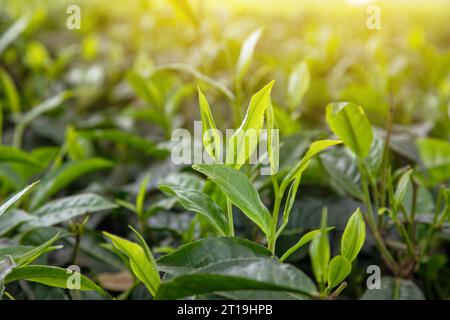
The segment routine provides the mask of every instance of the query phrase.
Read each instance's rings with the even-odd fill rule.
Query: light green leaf
[[[279,168],[279,135],[278,131],[275,131],[275,116],[273,107],[271,102],[266,110],[265,116],[266,116],[267,143],[267,151],[269,159],[270,165],[270,174],[273,175],[277,173]]]
[[[18,93],[15,85],[14,82],[6,71],[2,68],[0,68],[0,82],[2,85],[5,96],[6,94],[6,99],[8,103],[8,106],[12,113],[16,115],[20,113],[21,112],[20,99],[19,93]]]
[[[271,101],[270,96],[274,81],[272,81],[266,85],[259,91],[252,96],[247,111],[246,115],[241,125],[230,138],[227,145],[226,158],[226,164],[233,164],[238,169],[248,160],[255,150],[259,141],[260,131],[263,127],[266,110],[271,106]]]
[[[129,260],[132,271],[139,280],[142,281],[152,295],[155,296],[161,283],[158,271],[155,267],[154,262],[149,259],[145,250],[143,247],[135,243],[108,233],[104,231],[104,235],[109,238],[112,242],[115,248],[125,255],[126,255]]]
[[[229,229],[228,222],[222,210],[208,195],[196,190],[179,188],[166,185],[161,185],[157,187],[164,192],[174,195],[176,195],[180,203],[185,209],[198,213],[206,218],[215,229],[222,235],[229,235]]]
[[[34,187],[40,181],[37,181],[29,185],[23,189],[19,192],[14,195],[0,206],[0,216],[2,216],[6,211],[9,208],[16,202],[20,199],[25,195],[26,195],[28,191]]]
[[[420,156],[423,162],[431,177],[434,184],[436,184],[440,182],[444,182],[450,178],[450,142],[445,140],[432,138],[423,138],[416,141],[419,149]]]
[[[404,173],[402,175],[398,181],[394,196],[394,207],[396,211],[400,203],[402,203],[406,195],[406,193],[408,189],[408,185],[412,174],[414,170],[410,169],[411,170],[408,170]]]
[[[310,72],[308,66],[306,62],[302,62],[296,65],[289,76],[287,92],[287,102],[290,110],[292,111],[301,104],[304,96],[309,88],[310,82]]]
[[[53,243],[54,243],[59,239],[60,235],[59,231],[56,235],[43,244],[37,247],[31,249],[16,257],[14,260],[17,266],[23,266],[31,263],[35,260],[41,255],[54,250],[62,247],[51,247]]]
[[[143,217],[144,213],[144,204],[145,196],[147,191],[147,187],[149,183],[151,176],[150,174],[146,174],[144,178],[142,180],[140,184],[139,190],[138,194],[136,198],[136,211],[138,215],[138,216]]]
[[[145,253],[146,257],[151,263],[154,269],[157,270],[157,265],[153,255],[150,249],[142,235],[135,229],[131,226],[128,227],[133,231],[133,232],[137,238],[140,245],[143,249]]]
[[[236,77],[238,82],[240,82],[247,72],[249,68],[251,62],[253,58],[254,52],[255,47],[262,33],[262,29],[258,29],[250,34],[244,41],[242,46],[240,52],[238,60],[236,67]]]
[[[328,290],[332,289],[341,283],[350,274],[351,270],[351,262],[346,258],[340,255],[334,257],[331,261],[329,266],[328,281]]]
[[[192,166],[194,169],[204,174],[213,181],[230,200],[235,205],[252,221],[257,224],[266,235],[270,235],[271,216],[268,210],[264,205],[261,200],[258,193],[246,175],[239,171],[228,166],[216,164],[200,164]]]
[[[317,154],[329,147],[342,143],[342,141],[338,140],[319,140],[312,143],[308,150],[301,160],[291,170],[285,177],[282,182],[282,188],[284,188],[291,182],[295,179],[299,178],[309,165],[311,159]]]
[[[25,245],[19,245],[17,246],[11,246],[0,248],[0,261],[4,260],[7,256],[9,256],[14,260],[19,257],[36,247]]]
[[[296,244],[286,251],[286,252],[280,259],[281,262],[285,261],[287,258],[301,247],[314,239],[315,236],[321,232],[321,229],[316,229],[318,230],[313,230],[303,235]],[[333,227],[329,227],[325,229],[325,232],[329,232],[331,230],[335,228]]]
[[[57,267],[36,265],[25,266],[16,268],[5,277],[5,284],[7,284],[16,281],[23,280],[40,283],[46,285],[60,288],[69,289],[70,280],[74,275],[73,273],[69,272],[65,269]],[[88,291],[96,291],[104,296],[105,294],[104,290],[102,289],[88,278],[80,274],[80,288],[77,290]]]
[[[366,229],[362,214],[359,208],[352,214],[349,220],[342,236],[341,249],[341,255],[348,259],[351,262],[356,258],[365,241]]]
[[[373,133],[370,122],[364,112],[363,108],[353,103],[345,102],[339,103],[330,103],[327,107],[327,111],[326,115],[327,121],[331,129],[360,159],[364,159],[369,153],[371,146],[373,137]]]
[[[330,248],[328,234],[326,231],[326,225],[327,213],[325,209],[322,215],[321,228],[320,232],[314,235],[310,245],[309,250],[313,272],[315,276],[316,280],[319,284],[323,284],[327,281],[328,273],[328,267],[330,259]]]
[[[217,162],[221,157],[222,150],[221,149],[222,142],[222,138],[217,129],[210,108],[208,101],[198,86],[198,88],[200,112],[202,124],[202,138],[203,144],[206,150],[211,157],[213,159]]]
[[[39,206],[46,200],[54,194],[80,177],[88,173],[112,167],[113,163],[107,160],[99,158],[91,158],[67,163],[60,168],[53,172],[51,172],[43,179],[39,189],[37,191],[33,196],[31,202],[30,207],[31,211],[35,209]]]

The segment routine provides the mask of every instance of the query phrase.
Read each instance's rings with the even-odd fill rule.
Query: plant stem
[[[272,175],[271,178],[274,190],[275,200],[272,217],[272,223],[271,227],[270,236],[268,240],[268,247],[270,251],[274,254],[275,250],[277,235],[278,218],[280,209],[281,202],[283,197],[285,188],[283,184],[282,184],[280,188],[276,175]]]
[[[71,265],[76,265],[78,255],[80,247],[81,238],[81,234],[78,228],[79,227],[76,227],[75,242],[73,252],[72,251]]]
[[[433,219],[433,221],[429,228],[427,236],[425,240],[423,248],[422,248],[420,256],[421,258],[427,253],[429,245],[432,239],[434,232],[434,228],[435,230],[438,226],[438,218],[440,213],[442,209],[442,202],[444,201],[444,197],[443,192],[445,192],[444,188],[442,188],[439,193]],[[444,212],[444,217],[445,215],[445,210]]]
[[[345,281],[341,283],[338,287],[330,296],[331,299],[336,299],[342,292],[347,286],[347,281],[346,283]]]
[[[16,300],[14,296],[12,296],[9,292],[5,291],[4,294],[9,300]]]
[[[387,124],[385,142],[384,147],[381,167],[380,196],[380,206],[385,208],[386,204],[386,190],[387,190],[386,186],[390,174],[389,159],[389,150],[391,139],[393,123],[394,113],[394,98],[391,92],[390,97],[391,101],[389,111],[387,115]],[[384,220],[380,216],[379,223],[379,227],[382,231],[384,227]]]
[[[278,219],[279,213],[282,197],[283,196],[281,192],[277,192],[275,196],[275,201],[273,210],[271,231],[269,242],[269,249],[272,253],[273,255],[275,252],[277,227],[278,225]]]
[[[397,264],[391,254],[386,247],[382,238],[380,234],[375,220],[369,193],[369,188],[365,171],[363,163],[359,161],[359,170],[361,174],[361,181],[363,190],[364,198],[364,203],[368,211],[365,215],[368,223],[368,226],[374,237],[376,242],[377,247],[383,259],[388,267],[395,273],[397,272],[398,268]]]
[[[230,236],[234,237],[235,235],[234,231],[233,214],[232,203],[230,199],[228,197],[226,202],[227,204],[227,214],[228,218],[229,230]]]

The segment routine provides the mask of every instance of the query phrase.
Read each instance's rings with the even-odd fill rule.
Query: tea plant
[[[450,220],[450,140],[448,26],[449,3],[431,0],[427,4],[379,3],[383,16],[382,30],[369,30],[364,22],[365,7],[343,1],[293,5],[284,1],[267,1],[263,7],[255,2],[173,1],[110,1],[107,8],[99,1],[77,1],[83,13],[80,29],[66,28],[66,2],[26,2],[3,0],[0,15],[0,299],[20,300],[59,299],[298,299],[449,299],[448,247]],[[189,161],[174,161],[174,154],[181,150],[195,153]],[[188,134],[190,141],[175,141],[179,132]]]

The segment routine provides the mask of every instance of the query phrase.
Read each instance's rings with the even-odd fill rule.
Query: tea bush
[[[450,98],[449,3],[442,1],[400,1],[380,4],[382,28],[374,30],[365,25],[371,14],[355,1],[205,1],[78,1],[74,8],[69,1],[2,1],[0,18],[0,299],[298,299],[448,299],[450,285],[448,268],[450,192]],[[176,154],[200,150],[200,162],[195,155],[186,162],[173,160]],[[189,134],[190,141],[179,140],[175,133]],[[201,136],[196,135],[195,121],[201,121]],[[228,129],[235,129],[231,135],[221,134]]]

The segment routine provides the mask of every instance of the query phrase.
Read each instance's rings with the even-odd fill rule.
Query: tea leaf
[[[448,141],[439,139],[431,138],[422,138],[417,141],[418,149],[419,147],[420,156],[425,166],[429,172],[434,183],[443,182],[450,179],[450,144]]]
[[[196,190],[184,189],[166,185],[161,185],[157,187],[163,191],[172,195],[176,195],[180,203],[185,209],[198,213],[206,218],[217,231],[222,235],[229,235],[229,231],[228,222],[222,210],[208,195]]]
[[[313,272],[318,283],[323,284],[327,281],[328,273],[328,267],[330,259],[330,248],[329,243],[328,232],[326,232],[326,224],[327,214],[325,209],[322,215],[321,227],[320,232],[316,233],[313,237],[310,245],[309,250]]]
[[[125,255],[129,260],[132,271],[139,280],[142,281],[152,295],[155,296],[158,291],[160,284],[160,279],[158,271],[155,267],[154,262],[149,259],[143,247],[135,243],[125,239],[116,236],[106,232],[104,232],[104,235],[109,238],[112,242],[115,248]]]
[[[330,182],[342,188],[358,199],[363,199],[363,194],[361,184],[361,177],[359,172],[355,155],[349,150],[345,148],[336,148],[323,153],[319,157],[331,181]]]
[[[258,193],[246,175],[239,171],[230,167],[224,165],[208,164],[193,165],[194,169],[204,174],[210,178],[232,202],[235,205],[251,220],[259,226],[266,235],[270,234],[271,216],[268,210],[264,205],[261,200]]]
[[[0,206],[0,216],[2,216],[6,211],[9,208],[16,202],[20,199],[27,194],[27,192],[33,188],[39,181],[37,181],[29,185],[23,189],[19,192],[14,195]]]
[[[133,227],[129,226],[129,227],[133,232],[137,238],[139,243],[143,249],[145,253],[146,257],[151,263],[154,269],[157,270],[157,267],[156,262],[152,253],[150,249],[142,235],[135,229]]]
[[[65,269],[57,267],[36,265],[25,266],[16,268],[5,277],[5,284],[7,284],[16,281],[23,280],[40,283],[46,285],[60,288],[69,289],[70,279],[73,275]],[[80,274],[80,287],[76,290],[89,291],[96,291],[104,296],[105,294],[104,290],[98,286],[88,278]]]
[[[403,173],[398,182],[397,185],[394,196],[394,208],[397,210],[398,205],[402,203],[406,195],[410,178],[414,170],[412,168],[404,173]]]
[[[86,193],[84,194],[75,195],[59,199],[49,202],[33,212],[33,214],[36,218],[24,224],[21,228],[21,230],[30,230],[31,228],[52,226],[69,220],[84,214],[89,214],[112,209],[117,208],[117,205],[108,201],[102,197],[95,194]]]
[[[260,131],[263,128],[264,118],[267,108],[270,108],[271,104],[270,95],[274,82],[272,81],[259,91],[253,95],[250,101],[245,118],[240,126],[230,138],[228,142],[228,146],[226,156],[226,160],[227,164],[233,164],[238,169],[244,164],[247,159],[249,159],[255,150],[259,141]]]
[[[311,159],[317,154],[329,147],[342,143],[342,141],[338,140],[319,140],[312,143],[306,153],[303,157],[295,166],[284,178],[282,182],[282,186],[286,186],[292,181],[300,177],[309,165]]]
[[[182,246],[176,250],[162,257],[157,261],[159,269],[172,275],[178,275],[185,274],[210,265],[237,259],[263,257],[270,257],[271,253],[267,248],[248,240],[234,237],[215,237],[201,239]]]
[[[328,279],[328,289],[330,290],[338,285],[350,274],[351,270],[351,262],[346,258],[340,255],[334,257],[331,261],[329,266]]]
[[[238,60],[236,67],[236,78],[239,83],[247,72],[252,59],[253,59],[254,51],[256,45],[262,33],[262,29],[258,29],[250,34],[245,40],[241,48]]]
[[[333,132],[361,159],[365,158],[368,154],[370,150],[373,137],[372,129],[369,121],[362,108],[359,106],[352,103],[344,102],[339,103],[330,103],[327,107],[326,119]]]
[[[348,259],[351,263],[355,259],[358,254],[364,243],[366,234],[365,225],[360,209],[358,208],[352,215],[349,220],[342,236],[341,249],[341,255]]]
[[[152,175],[148,174],[147,174],[142,180],[140,185],[138,194],[136,198],[136,206],[135,206],[137,214],[141,217],[144,215],[144,208],[143,210],[145,197],[147,190],[147,186]]]
[[[33,248],[28,251],[27,251],[22,254],[17,256],[14,260],[17,266],[23,266],[31,263],[35,260],[41,255],[54,250],[62,247],[51,247],[53,243],[57,241],[60,237],[59,231],[56,235],[43,244],[37,247]]]
[[[321,229],[316,229],[318,230],[313,230],[303,235],[297,243],[289,249],[286,252],[280,259],[281,262],[285,261],[287,258],[301,247],[314,239],[315,236],[321,232]],[[325,232],[329,232],[331,230],[335,228],[333,227],[329,227],[325,229]]]
[[[30,205],[30,209],[33,210],[41,205],[44,201],[63,188],[78,178],[88,173],[112,167],[113,163],[107,160],[99,158],[91,158],[67,163],[54,172],[50,172],[42,181],[40,187],[33,196]]]
[[[289,77],[288,83],[287,94],[287,99],[289,108],[291,111],[300,105],[302,101],[305,94],[309,88],[310,82],[310,72],[308,66],[306,62],[302,62],[295,66]]]
[[[398,279],[390,277],[383,277],[379,279],[380,283],[380,289],[367,289],[361,298],[361,300],[424,300],[425,296],[417,285],[413,281],[405,279]]]
[[[275,131],[275,117],[273,107],[271,102],[266,110],[265,116],[266,116],[267,143],[267,151],[269,159],[270,165],[270,174],[273,175],[277,173],[279,168],[279,136],[278,131]]]
[[[199,102],[201,119],[202,123],[202,140],[206,150],[211,157],[213,159],[217,162],[220,158],[221,152],[222,139],[220,135],[217,130],[207,99],[198,87]]]
[[[189,296],[220,291],[249,290],[259,290],[282,291],[292,292],[312,296],[316,294],[316,289],[312,281],[301,271],[290,265],[284,265],[272,259],[264,258],[250,258],[246,259],[235,259],[210,265],[194,272],[176,277],[173,279],[162,283],[156,298],[161,300],[172,299],[178,299]]]

